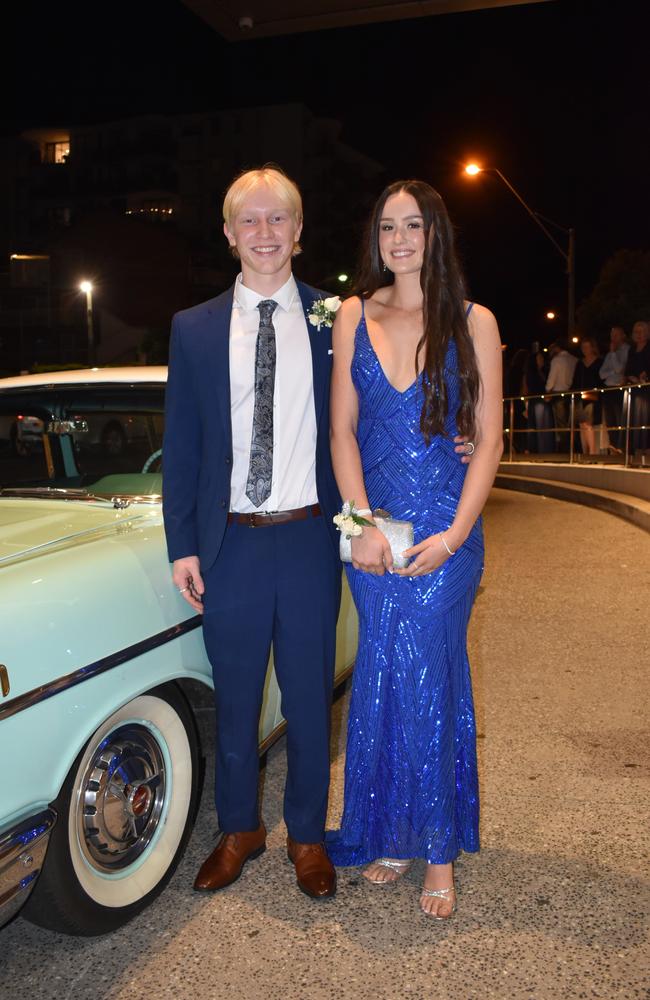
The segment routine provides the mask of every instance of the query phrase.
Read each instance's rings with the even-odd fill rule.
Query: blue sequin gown
[[[326,843],[333,864],[341,866],[363,865],[379,857],[418,858],[440,864],[455,860],[459,852],[479,850],[479,809],[474,712],[466,644],[467,625],[483,568],[483,536],[479,519],[463,546],[437,572],[413,579],[388,574],[377,576],[345,567],[359,617],[359,640],[348,723],[344,808],[340,830],[327,832]],[[467,469],[454,450],[459,393],[456,347],[451,341],[445,363],[448,400],[447,436],[436,436],[426,446],[419,427],[422,399],[420,378],[401,394],[388,382],[369,339],[364,314],[357,329],[351,375],[359,397],[358,439],[369,506],[386,508],[393,517],[414,521],[415,542],[448,528],[454,517]]]

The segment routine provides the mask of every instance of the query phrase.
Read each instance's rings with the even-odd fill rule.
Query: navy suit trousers
[[[255,830],[259,822],[258,789],[258,728],[269,652],[272,645],[276,674],[282,697],[282,712],[287,722],[287,777],[283,812],[289,835],[298,842],[319,842],[323,839],[329,781],[329,736],[337,625],[342,571],[322,516],[305,520],[258,528],[229,523],[218,558],[205,575],[203,630],[206,647],[213,670],[216,710],[216,804],[220,829],[226,832]]]

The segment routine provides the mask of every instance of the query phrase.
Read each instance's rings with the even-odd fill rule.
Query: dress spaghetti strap
[[[470,317],[469,316],[474,304],[473,302],[470,302],[467,307],[466,312],[466,317]]]
[[[362,320],[365,320],[365,300],[362,295],[358,297],[360,297],[361,305],[362,312],[361,317]]]

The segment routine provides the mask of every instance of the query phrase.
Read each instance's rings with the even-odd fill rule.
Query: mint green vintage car
[[[23,915],[37,924],[67,933],[93,935],[115,929],[141,910],[164,888],[181,857],[192,828],[201,792],[201,749],[194,711],[209,698],[212,678],[202,639],[201,622],[172,586],[162,525],[160,469],[166,368],[152,367],[68,372],[0,380],[0,417],[43,422],[43,431],[21,452],[0,440],[0,927],[24,905]],[[337,680],[350,671],[356,644],[356,616],[345,586],[337,640]],[[283,730],[279,691],[270,662],[260,729],[260,749],[265,749]],[[104,422],[131,429],[123,449],[106,449],[90,428]]]

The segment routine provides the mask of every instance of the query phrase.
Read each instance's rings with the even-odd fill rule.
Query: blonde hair
[[[229,229],[233,229],[233,223],[247,196],[255,186],[262,183],[268,186],[278,197],[293,216],[296,224],[301,224],[303,217],[301,196],[297,186],[278,166],[266,163],[263,167],[243,172],[232,182],[225,195],[223,206],[223,218]]]

